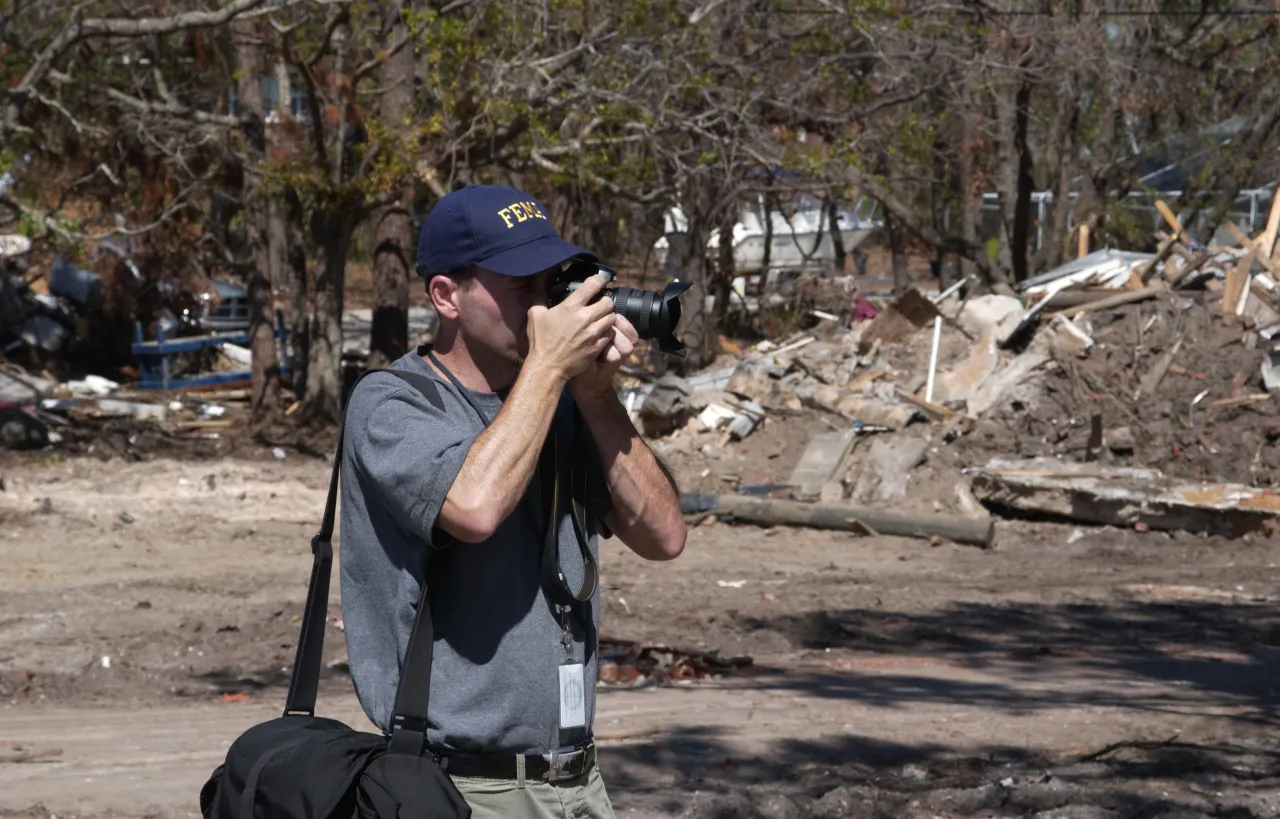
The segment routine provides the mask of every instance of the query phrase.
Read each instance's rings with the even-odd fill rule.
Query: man
[[[530,195],[503,186],[472,186],[447,194],[431,211],[421,233],[417,267],[440,319],[432,349],[413,351],[391,365],[434,379],[444,406],[440,409],[394,375],[376,372],[363,380],[348,401],[341,503],[341,593],[351,673],[362,707],[373,722],[388,732],[400,670],[424,582],[430,600],[435,636],[427,740],[478,818],[614,816],[595,759],[591,727],[594,716],[599,597],[591,584],[599,534],[613,535],[646,560],[670,560],[680,555],[687,537],[675,485],[635,429],[611,386],[614,374],[639,337],[602,296],[603,278],[596,275],[557,306],[547,309],[548,278],[570,259],[595,256],[559,238],[541,205]],[[564,582],[548,582],[542,569],[548,507],[555,506],[556,559]],[[564,497],[556,504],[546,493],[553,474],[560,478]],[[557,456],[546,473],[540,455],[547,440]],[[585,471],[585,498],[565,478]]]

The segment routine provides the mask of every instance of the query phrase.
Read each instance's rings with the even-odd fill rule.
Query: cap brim
[[[585,258],[594,261],[598,259],[595,254],[557,237],[546,236],[499,253],[478,262],[477,266],[501,275],[520,277],[535,275],[577,257]]]

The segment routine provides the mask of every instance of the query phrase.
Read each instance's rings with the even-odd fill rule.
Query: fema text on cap
[[[522,223],[531,218],[547,219],[535,202],[527,201],[514,203],[498,211],[498,215],[502,217],[508,229],[513,228],[516,223]],[[516,221],[512,221],[513,215]]]

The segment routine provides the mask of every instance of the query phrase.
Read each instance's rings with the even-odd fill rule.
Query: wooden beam
[[[1239,227],[1229,220],[1223,223],[1230,234],[1238,241],[1244,249],[1254,251],[1259,260],[1268,271],[1273,271],[1275,268],[1269,256],[1263,249],[1261,240],[1248,238]]]
[[[1163,200],[1157,200],[1155,204],[1158,210],[1168,224],[1174,231],[1174,237],[1180,241],[1186,242],[1189,238],[1175,213],[1172,210]]]
[[[1252,262],[1255,255],[1255,251],[1251,251],[1227,271],[1222,303],[1223,311],[1225,315],[1239,315],[1242,296],[1249,285]]]
[[[1068,318],[1073,318],[1082,314],[1121,306],[1145,300],[1156,296],[1167,291],[1167,287],[1162,284],[1149,286],[1140,291],[1128,291],[1097,301],[1075,307],[1065,312]]]
[[[1273,257],[1277,234],[1280,229],[1280,187],[1273,197],[1272,205],[1265,230],[1260,236],[1258,240],[1260,247],[1260,258],[1269,262]]]

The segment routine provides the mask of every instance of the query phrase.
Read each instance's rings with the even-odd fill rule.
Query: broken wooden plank
[[[998,507],[1084,523],[1126,527],[1143,524],[1152,529],[1189,531],[1235,537],[1250,533],[1271,534],[1280,530],[1280,491],[1232,484],[1200,484],[1177,481],[1156,470],[1113,467],[1065,462],[1043,458],[1027,461],[994,460],[982,468],[972,470],[974,495],[980,500]]]
[[[928,402],[898,387],[897,395],[923,412],[932,420],[938,422],[948,421],[955,417],[956,413],[940,405]]]
[[[841,467],[859,433],[855,428],[813,436],[792,473],[789,484],[794,487],[796,497],[813,499],[819,496],[822,486],[833,478]]]
[[[1179,241],[1186,242],[1189,238],[1179,219],[1169,206],[1162,200],[1157,200],[1155,204],[1157,209],[1171,228],[1174,230],[1174,237]]]
[[[1233,223],[1229,220],[1224,222],[1224,226],[1241,245],[1241,247],[1247,250],[1252,250],[1254,254],[1267,270],[1274,270],[1273,263],[1263,249],[1261,243],[1257,240],[1251,239],[1246,235]]]
[[[1249,285],[1250,277],[1249,275],[1255,253],[1249,252],[1227,271],[1222,301],[1222,308],[1225,313],[1240,316],[1243,309],[1242,298]]]
[[[882,534],[927,539],[941,537],[954,542],[972,544],[989,548],[994,542],[994,521],[989,518],[966,518],[938,515],[900,514],[883,510],[841,505],[821,505],[781,500],[764,499],[732,494],[686,494],[681,495],[682,514],[691,515],[709,512],[763,525],[780,525],[839,530],[864,533],[870,531]]]
[[[1151,370],[1143,378],[1134,394],[1134,400],[1137,401],[1141,396],[1154,394],[1159,385],[1164,378],[1182,346],[1183,338],[1178,338],[1172,347],[1161,356]]]
[[[851,381],[845,388],[847,392],[857,392],[861,390],[866,386],[879,379],[888,375],[888,371],[884,370],[873,370],[862,374]]]
[[[1145,283],[1151,280],[1156,270],[1168,259],[1177,243],[1173,238],[1160,244],[1154,257],[1141,265],[1139,269],[1141,280]]]
[[[1269,260],[1273,257],[1277,235],[1280,230],[1280,188],[1274,195],[1266,226],[1263,232],[1258,239],[1261,255]]]
[[[1048,315],[1061,313],[1073,308],[1096,303],[1114,297],[1118,292],[1114,289],[1088,289],[1086,290],[1062,290],[1053,295],[1052,302],[1043,308],[1043,313]]]
[[[1224,408],[1244,406],[1262,402],[1274,397],[1269,393],[1256,393],[1245,395],[1221,399],[1211,402],[1209,406],[1215,408]]]
[[[1167,286],[1163,284],[1156,284],[1137,291],[1128,291],[1094,302],[1076,307],[1066,311],[1067,317],[1072,318],[1082,314],[1121,306],[1149,299],[1167,291]]]

